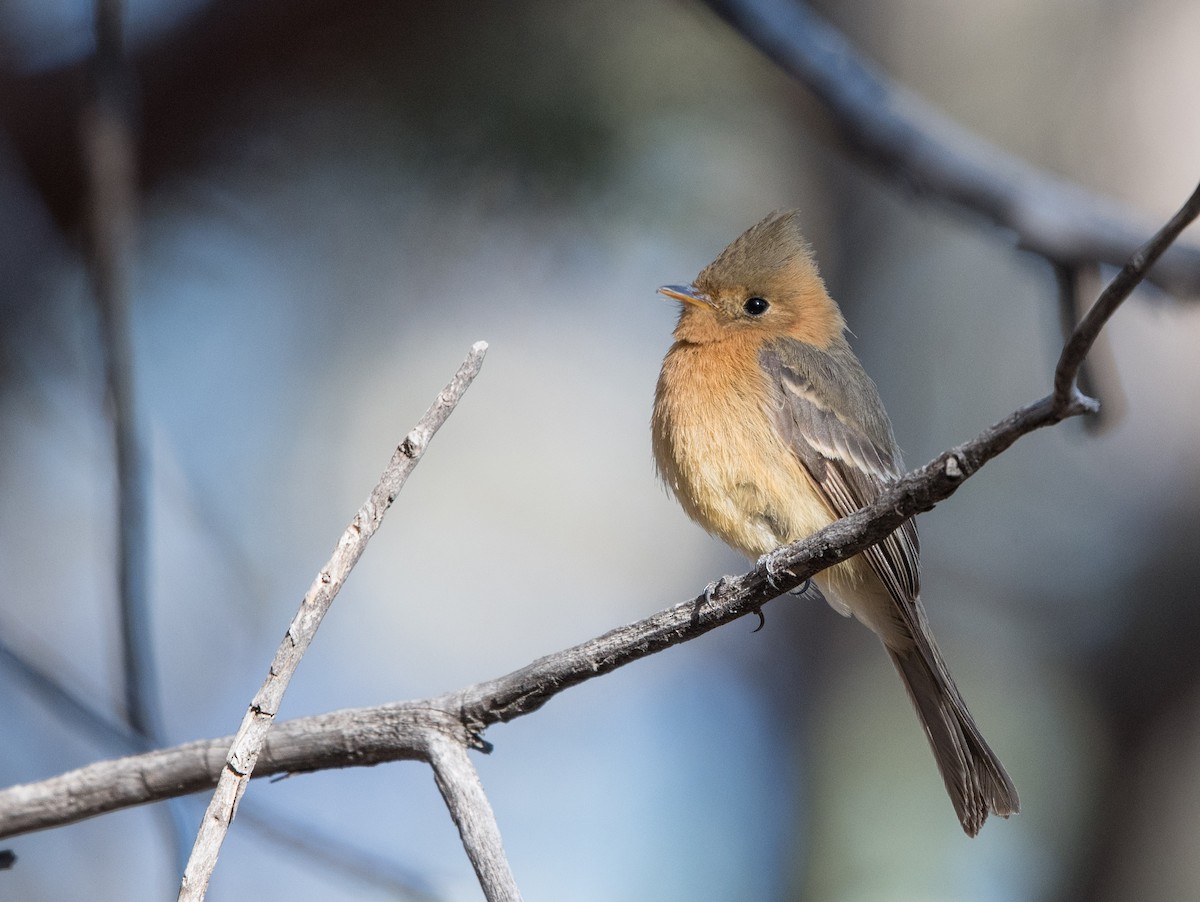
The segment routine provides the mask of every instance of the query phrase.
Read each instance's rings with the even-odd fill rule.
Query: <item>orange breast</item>
[[[780,437],[771,419],[772,397],[758,361],[757,342],[736,339],[702,344],[676,343],[666,357],[658,385],[652,425],[655,458],[660,473],[687,513],[701,526],[752,558],[808,535],[834,520],[833,514],[800,461]]]

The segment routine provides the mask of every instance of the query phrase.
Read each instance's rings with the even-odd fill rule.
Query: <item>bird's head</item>
[[[683,303],[675,337],[680,341],[699,344],[738,338],[764,340],[785,335],[823,348],[842,334],[845,324],[839,309],[827,293],[808,244],[801,233],[796,210],[773,213],[743,233],[697,276],[691,285],[664,285],[659,292]]]

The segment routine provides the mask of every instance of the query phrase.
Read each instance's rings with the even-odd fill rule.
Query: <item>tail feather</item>
[[[966,834],[973,836],[978,833],[989,813],[1004,817],[1019,812],[1019,800],[1015,787],[997,758],[984,740],[931,639],[928,644],[919,642],[903,650],[888,649],[922,723],[950,798]]]

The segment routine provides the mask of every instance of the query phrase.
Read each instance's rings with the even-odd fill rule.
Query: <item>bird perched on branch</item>
[[[660,475],[692,520],[753,559],[803,538],[872,501],[904,471],[889,421],[876,387],[846,342],[844,317],[824,286],[795,212],[777,212],[750,228],[730,245],[689,285],[665,285],[659,292],[682,303],[674,343],[665,357],[657,386],[652,424],[654,454]],[[964,830],[973,837],[991,812],[1004,817],[1019,811],[1017,791],[970,715],[931,634],[919,594],[919,541],[911,519],[876,546],[815,576],[815,582],[834,608],[863,622],[883,641],[924,727],[946,787]]]

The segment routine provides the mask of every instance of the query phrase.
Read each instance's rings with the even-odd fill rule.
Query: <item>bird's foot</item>
[[[724,575],[714,581],[709,583],[704,590],[704,596],[705,602],[713,602],[718,594],[722,593],[727,589],[730,579],[728,576]]]
[[[780,566],[778,562],[779,556],[779,549],[778,549],[763,555],[757,560],[757,565],[762,567],[765,571],[768,585],[777,592],[779,588],[776,578],[783,574],[791,575],[790,571]]]
[[[703,595],[705,603],[709,603],[714,602],[719,594],[723,594],[728,588],[731,581],[730,576],[721,576],[720,578],[710,583],[705,587]],[[765,616],[762,612],[761,608],[755,608],[752,612],[760,619],[757,627],[751,632],[757,632],[763,628],[765,624]]]

